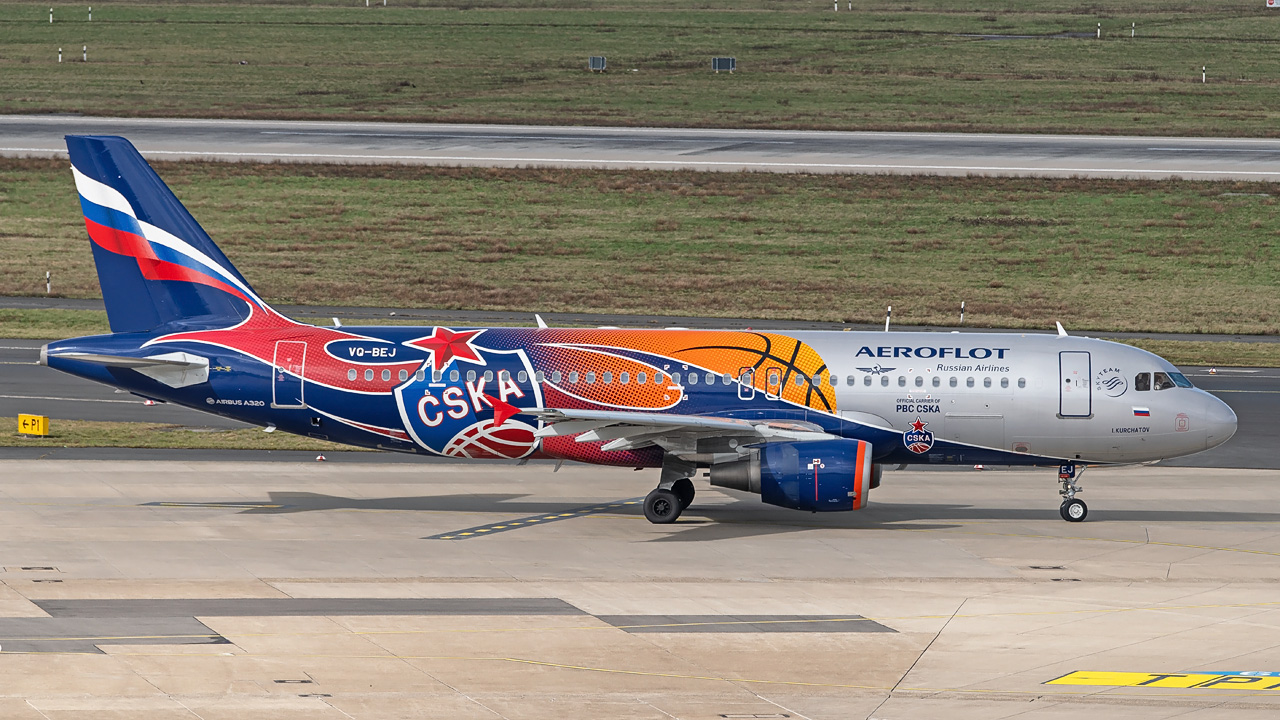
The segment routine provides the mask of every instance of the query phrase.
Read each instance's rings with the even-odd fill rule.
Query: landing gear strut
[[[683,511],[691,504],[695,496],[695,490],[690,477],[696,473],[697,467],[695,463],[688,462],[667,454],[664,461],[659,485],[644,500],[643,507],[646,518],[653,524],[667,524],[675,522]]]
[[[1085,503],[1074,496],[1084,490],[1075,482],[1083,473],[1085,466],[1079,466],[1072,464],[1065,464],[1060,466],[1059,473],[1059,480],[1061,487],[1059,493],[1064,499],[1060,507],[1060,514],[1063,519],[1069,522],[1083,522],[1087,516],[1088,509]]]

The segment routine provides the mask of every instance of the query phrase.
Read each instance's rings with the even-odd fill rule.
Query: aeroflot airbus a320
[[[1084,464],[1139,463],[1197,453],[1224,443],[1237,428],[1231,408],[1193,385],[1168,362],[1150,353],[1120,344],[1067,335],[841,332],[795,332],[526,328],[316,327],[281,316],[260,298],[128,141],[119,137],[68,136],[67,143],[112,333],[51,343],[41,350],[41,364],[144,396],[288,432],[371,448],[461,458],[553,458],[606,465],[661,468],[659,483],[643,502],[652,523],[672,523],[695,497],[691,478],[707,467],[712,485],[759,493],[765,503],[805,511],[849,511],[864,508],[885,464],[995,464],[1059,467],[1062,518],[1080,522],[1088,514],[1074,479]]]

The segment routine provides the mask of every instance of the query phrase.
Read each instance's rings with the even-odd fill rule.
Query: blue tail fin
[[[117,136],[67,136],[66,140],[112,332],[145,332],[166,326],[230,326],[250,316],[252,306],[267,307],[129,141]]]

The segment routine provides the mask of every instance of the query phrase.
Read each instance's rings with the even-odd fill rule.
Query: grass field
[[[165,424],[130,422],[106,422],[50,419],[50,435],[42,437],[21,435],[16,432],[17,422],[16,417],[0,417],[0,426],[8,429],[0,434],[0,445],[35,447],[116,447],[139,448],[276,450],[339,451],[364,451],[364,449],[279,432],[267,433],[257,428],[230,430],[219,430]]]
[[[1280,111],[1273,100],[1280,89],[1280,10],[1267,10],[1262,0],[1221,0],[1217,2],[994,0],[857,1],[852,12],[818,0],[746,0],[728,5],[712,2],[547,0],[392,2],[366,9],[359,0],[311,2],[113,2],[97,7],[90,23],[84,6],[58,7],[50,25],[47,4],[0,1],[0,113],[73,112],[88,114],[693,126],[1265,136],[1280,135]],[[735,55],[740,73],[712,75],[711,56]],[[611,73],[586,73],[587,55],[608,55]],[[1101,21],[1104,38],[1046,37],[1062,33],[1092,34]],[[1042,36],[1016,39],[979,39],[965,35]],[[1208,65],[1210,83],[1200,83],[1202,65]],[[57,48],[66,49],[66,62],[57,63]],[[87,44],[89,63],[79,61]]]
[[[282,303],[723,316],[878,322],[889,304],[900,324],[954,324],[963,299],[971,325],[1045,328],[1060,319],[1069,329],[1271,334],[1280,330],[1280,265],[1275,184],[1237,183],[574,170],[156,163],[159,172],[265,298]],[[99,293],[76,196],[63,160],[0,160],[0,295],[43,295],[45,270],[52,271],[55,295],[91,298]]]

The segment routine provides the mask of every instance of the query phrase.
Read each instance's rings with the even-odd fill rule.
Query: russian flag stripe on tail
[[[94,254],[108,317],[113,332],[146,332],[154,329],[237,324],[251,315],[253,305],[269,310],[240,274],[127,139],[108,136],[66,136],[72,168]]]

